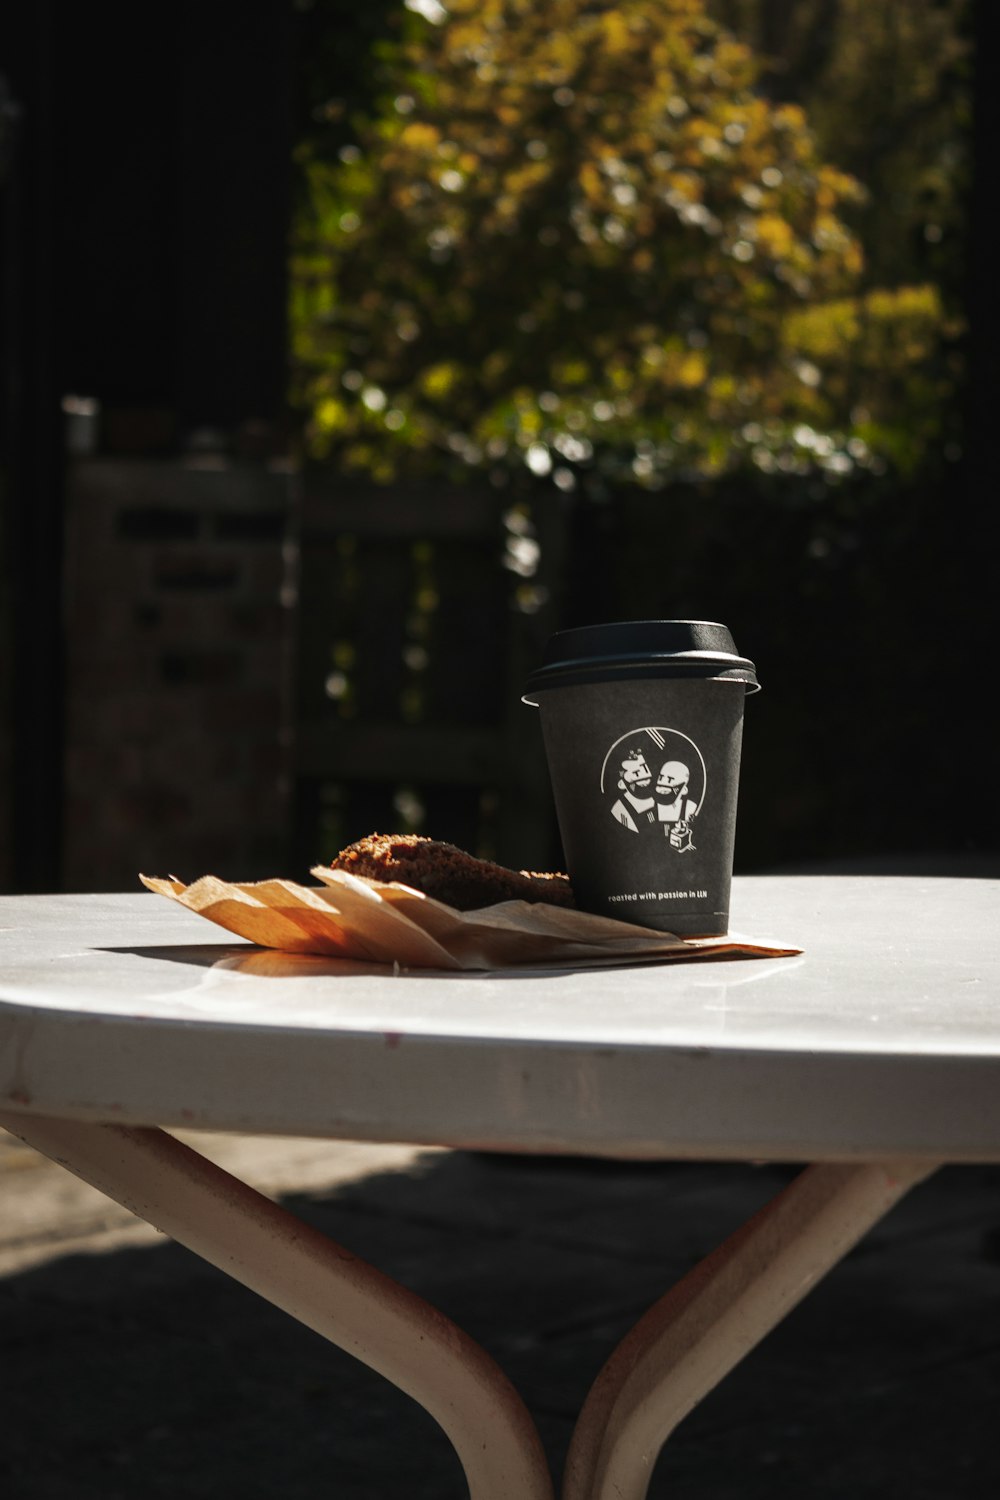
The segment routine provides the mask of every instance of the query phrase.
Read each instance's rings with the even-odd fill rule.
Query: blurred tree
[[[799,103],[806,112],[821,154],[864,183],[866,192],[845,209],[845,218],[864,244],[863,288],[905,287],[907,337],[901,349],[885,339],[887,301],[881,292],[868,302],[870,340],[856,324],[852,334],[842,322],[847,309],[836,309],[837,340],[868,373],[856,372],[861,389],[858,406],[894,409],[896,420],[866,433],[875,446],[910,469],[929,457],[955,459],[962,436],[959,391],[965,368],[960,336],[967,294],[967,224],[969,212],[973,29],[971,0],[910,0],[904,5],[871,4],[868,0],[709,0],[710,13],[749,44],[761,61],[758,86],[767,97]],[[880,402],[870,402],[864,393],[884,366],[886,389]],[[798,325],[809,346],[819,329],[816,318]],[[905,418],[922,440],[914,443]],[[839,362],[842,385],[846,362]]]
[[[867,197],[857,177],[828,163],[802,106],[766,98],[757,54],[709,13],[705,0],[449,0],[407,0],[412,10],[400,40],[381,48],[383,99],[370,117],[361,116],[334,160],[306,144],[302,162],[308,202],[298,219],[292,315],[298,388],[312,453],[388,482],[398,470],[549,478],[562,489],[598,488],[609,478],[656,490],[677,474],[713,475],[750,462],[766,472],[824,471],[832,479],[860,468],[912,467],[938,439],[949,374],[937,356],[958,329],[933,281],[882,286],[866,278],[862,239],[851,223]]]
[[[875,285],[905,278],[935,280],[951,295],[960,295],[964,266],[963,244],[968,190],[968,139],[971,109],[972,7],[970,0],[908,0],[905,5],[871,4],[869,0],[709,0],[709,12],[747,43],[761,59],[758,87],[769,97],[798,103],[805,109],[822,154],[865,182],[867,194],[849,215],[865,244],[866,282]]]
[[[400,0],[368,0],[362,7],[353,0],[294,0],[297,87],[295,99],[294,136],[300,163],[321,159],[334,162],[341,147],[355,140],[354,121],[369,112],[378,93],[377,75],[385,42],[399,39],[407,14]],[[295,178],[302,209],[308,204],[308,179],[301,173]]]

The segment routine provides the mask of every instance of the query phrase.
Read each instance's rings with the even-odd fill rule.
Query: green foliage
[[[315,151],[302,163],[308,199],[297,226],[292,315],[297,392],[312,453],[385,482],[404,472],[549,479],[563,489],[620,480],[654,490],[678,474],[714,475],[750,463],[766,471],[823,471],[833,479],[858,467],[913,466],[939,436],[938,412],[949,385],[940,350],[957,329],[933,284],[871,286],[857,227],[867,196],[859,179],[825,160],[802,105],[767,99],[756,54],[707,12],[705,0],[449,0],[448,12],[422,0],[438,24],[412,14],[400,40],[382,47],[382,102],[331,162]]]
[[[965,143],[971,120],[971,0],[906,0],[906,4],[872,4],[870,0],[708,0],[710,12],[746,40],[762,59],[760,86],[769,97],[794,100],[805,108],[823,154],[864,181],[868,194],[850,218],[865,242],[867,284],[933,277],[949,294],[960,293],[968,163]]]

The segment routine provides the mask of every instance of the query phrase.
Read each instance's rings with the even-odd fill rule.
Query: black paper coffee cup
[[[550,638],[542,664],[527,681],[522,701],[538,706],[568,872],[580,908],[684,936],[725,934],[728,924],[745,696],[759,687],[753,662],[739,656],[727,627],[708,621],[627,621],[563,631]]]

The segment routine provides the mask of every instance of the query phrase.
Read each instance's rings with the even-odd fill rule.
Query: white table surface
[[[419,1399],[453,1441],[473,1500],[554,1500],[552,1479],[532,1417],[492,1358],[433,1308],[161,1131],[133,1127],[160,1125],[642,1157],[768,1157],[814,1163],[650,1309],[604,1363],[579,1414],[566,1462],[562,1500],[644,1500],[658,1451],[676,1425],[898,1199],[941,1161],[1000,1160],[1000,882],[972,879],[769,877],[735,882],[734,926],[804,947],[801,957],[690,962],[574,972],[454,975],[287,957],[251,948],[154,894],[0,899],[0,1119],[39,1149]]]
[[[252,947],[151,893],[0,898],[0,1107],[70,1119],[614,1156],[859,1160],[895,1156],[955,1161],[1000,1160],[1000,880],[917,877],[777,876],[735,879],[732,926],[740,933],[802,946],[801,957],[660,964],[582,971],[445,974],[282,955]]]

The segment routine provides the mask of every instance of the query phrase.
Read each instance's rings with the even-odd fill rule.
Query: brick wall
[[[190,880],[206,872],[243,880],[280,873],[287,845],[287,673],[292,599],[286,577],[291,480],[287,472],[203,457],[182,462],[98,458],[76,460],[68,473],[66,575],[67,678],[63,886],[67,889],[134,889],[139,871]]]

